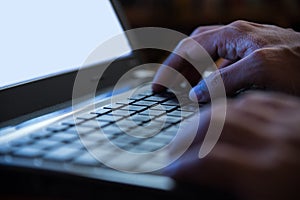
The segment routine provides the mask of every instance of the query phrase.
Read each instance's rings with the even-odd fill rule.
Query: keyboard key
[[[82,135],[95,131],[95,127],[83,126],[83,124],[79,124],[79,125],[72,127],[69,129],[68,129],[65,131],[63,132],[75,135],[79,135],[78,134]]]
[[[141,115],[152,116],[154,116],[152,117],[159,116],[166,113],[166,111],[164,110],[156,110],[148,109],[143,111],[137,114]]]
[[[95,114],[99,115],[106,114],[110,112],[111,112],[111,110],[102,108],[99,108],[95,109],[95,110],[91,112],[91,114]]]
[[[71,126],[63,124],[59,123],[58,123],[56,124],[51,125],[46,128],[47,131],[56,132],[58,132],[63,131],[69,128]]]
[[[122,108],[123,107],[125,106],[122,104],[112,103],[114,104],[110,104],[103,107],[105,109],[109,109],[113,110]]]
[[[63,146],[48,153],[43,157],[48,160],[65,161],[69,160],[76,156],[76,157],[80,154],[84,152],[77,149],[68,147],[69,146]]]
[[[102,129],[103,133],[112,135],[117,134],[122,132],[122,131],[119,126],[115,125],[109,125],[111,126],[107,126],[103,128]]]
[[[146,101],[151,101],[159,103],[161,103],[168,100],[169,99],[164,98],[166,97],[156,96],[151,96],[144,99]]]
[[[82,114],[77,116],[76,115],[77,119],[90,120],[95,118],[98,117],[98,114],[92,113],[84,113],[86,114]]]
[[[179,130],[179,128],[180,127],[176,126],[173,125],[169,127],[164,130],[159,134],[167,136],[172,136],[172,137],[176,135]]]
[[[128,118],[132,120],[135,122],[144,122],[142,123],[148,122],[154,118],[153,116],[139,115],[134,115]]]
[[[169,112],[176,109],[177,107],[178,106],[164,105],[156,105],[158,106],[151,107],[150,110],[162,110],[166,112]]]
[[[165,135],[162,133],[160,133],[158,134],[153,137],[148,139],[151,142],[155,143],[159,143],[165,145],[171,142],[174,137],[171,135]]]
[[[115,116],[113,115],[120,116],[127,117],[131,115],[133,113],[131,113],[127,110],[116,110],[112,111],[111,115],[112,115]]]
[[[142,101],[138,101],[132,104],[132,105],[145,106],[151,107],[152,106],[157,104],[157,102],[150,101],[140,100]]]
[[[159,93],[152,94],[154,95],[152,96],[157,96],[166,98],[167,99],[171,99],[175,98],[175,94],[171,92],[167,91]],[[181,96],[179,93],[178,96]]]
[[[81,140],[77,140],[73,142],[69,145],[72,148],[81,149],[92,148],[100,143],[96,142],[98,141],[88,140],[84,140],[83,137],[85,136],[83,136],[79,139]]]
[[[152,152],[159,149],[163,147],[163,145],[158,143],[148,143],[150,142],[146,143],[146,142],[144,143],[143,141],[143,143],[136,145],[128,151],[131,151],[129,152],[140,153],[147,153]]]
[[[180,95],[177,97],[179,102],[184,105],[188,104],[192,102],[187,95]]]
[[[146,148],[150,150],[151,148],[151,151],[154,151],[164,147],[165,145],[161,143],[155,142],[150,140],[146,140],[146,141],[140,144],[141,149],[142,148]]]
[[[165,122],[153,120],[147,123],[141,124],[148,129],[151,129],[156,131],[157,133],[166,129],[171,126],[174,126],[174,124],[168,123]]]
[[[87,121],[84,122],[84,123],[77,125],[80,127],[90,127],[95,129],[99,129],[99,128],[107,125],[111,123],[107,121],[105,121],[89,120]]]
[[[137,127],[136,127],[127,131],[126,133],[129,135],[139,138],[148,138],[153,136],[159,133],[160,129],[160,128],[155,127],[139,126]]]
[[[145,98],[145,96],[139,95],[135,95],[128,98],[130,100],[141,100]]]
[[[128,133],[124,133],[120,135],[116,138],[112,140],[112,142],[123,147],[127,146],[130,143],[139,143],[137,142],[141,141],[141,139],[127,134]]]
[[[18,150],[13,153],[15,156],[26,157],[31,157],[29,158],[38,157],[44,154],[46,152],[42,150],[37,148],[27,147],[23,147],[25,148],[22,148]]]
[[[138,95],[141,96],[149,96],[156,95],[150,90],[148,91],[144,91],[139,93]]]
[[[31,138],[36,139],[40,139],[48,137],[54,134],[53,132],[48,131],[44,130],[40,130],[40,131],[35,132],[29,135]]]
[[[162,105],[167,105],[174,106],[178,106],[179,104],[180,103],[176,100],[169,100],[167,101],[162,103]]]
[[[180,116],[184,118],[188,117],[194,114],[193,113],[193,112],[181,110],[182,111],[178,110],[174,110],[174,111],[168,113],[168,115],[173,116]]]
[[[130,129],[135,127],[141,124],[140,122],[136,122],[132,120],[128,119],[125,119],[121,120],[115,123],[115,127],[116,126],[123,130],[126,129]]]
[[[3,144],[1,145],[0,146],[0,155],[3,154],[7,154],[11,152],[12,151],[12,147],[8,144]]]
[[[84,142],[87,141],[92,141],[96,143],[100,143],[103,142],[113,136],[109,135],[104,135],[103,133],[99,132],[93,132],[95,133],[91,133],[84,136],[83,137]]]
[[[80,156],[74,159],[73,163],[81,165],[96,166],[97,166],[101,165],[100,161],[99,161],[88,152],[86,151],[85,153]]]
[[[95,119],[99,121],[113,122],[117,121],[123,118],[122,116],[115,116],[107,114],[108,115],[103,115],[98,117],[98,118]]]
[[[14,140],[10,142],[10,145],[15,146],[22,146],[33,142],[34,141],[31,137],[27,136],[23,137],[22,137]]]
[[[146,109],[147,107],[148,106],[143,106],[129,105],[130,106],[126,106],[122,108],[122,110],[133,111],[141,111]]]
[[[76,139],[78,139],[78,136],[73,134],[63,133],[65,132],[59,132],[61,133],[57,133],[52,136],[46,139],[50,140],[62,142],[70,142]]]
[[[181,117],[164,115],[165,116],[162,116],[154,119],[157,121],[169,123],[175,124],[181,121]]]
[[[85,127],[95,129],[98,127],[99,127],[98,121],[91,119],[93,120],[86,120],[82,123],[77,125],[77,127]]]
[[[40,149],[46,149],[53,148],[58,146],[63,145],[63,143],[56,141],[45,139],[43,140],[39,140],[34,143],[30,145],[30,147]]]
[[[103,160],[108,160],[112,159],[112,158],[117,156],[115,151],[114,150],[111,146],[113,144],[108,144],[102,143],[104,144],[101,144],[92,149],[91,151],[97,160],[101,159],[100,160],[100,161]]]
[[[79,124],[85,121],[82,119],[78,119],[70,118],[72,119],[63,120],[65,121],[61,122],[62,125],[73,126],[77,125],[75,124]]]

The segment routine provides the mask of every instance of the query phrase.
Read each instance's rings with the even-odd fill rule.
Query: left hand
[[[210,119],[210,112],[200,118],[200,122],[195,121],[190,124],[199,123],[200,128],[193,143],[184,155],[166,170],[167,174],[177,179],[182,181],[222,188],[232,192],[242,199],[300,199],[299,189],[300,185],[300,100],[295,97],[288,96],[283,94],[255,93],[251,94],[247,94],[229,102],[227,109],[227,114],[224,127],[218,142],[211,152],[204,159],[199,159],[198,155],[200,147]],[[179,138],[173,145],[169,154],[176,152],[177,148],[184,138]],[[218,122],[218,116],[210,120]],[[194,134],[189,131],[184,134]],[[217,109],[212,112],[219,113]]]

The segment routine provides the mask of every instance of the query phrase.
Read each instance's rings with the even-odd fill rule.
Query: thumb
[[[218,97],[224,96],[224,87],[226,92],[226,96],[231,96],[236,94],[239,90],[250,88],[250,86],[254,85],[257,79],[262,75],[255,72],[260,71],[255,69],[257,67],[251,58],[251,55],[242,59],[235,63],[224,68],[222,68],[212,73],[207,77],[199,82],[195,87],[190,90],[189,96],[192,101],[201,102],[208,102],[212,99]]]

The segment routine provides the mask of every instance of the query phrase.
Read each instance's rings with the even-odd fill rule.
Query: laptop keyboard
[[[181,102],[185,102],[183,106],[179,106],[178,100],[173,93],[154,94],[151,92],[146,92],[121,101],[101,107],[89,112],[80,115],[75,118],[72,117],[52,125],[43,130],[41,130],[15,140],[6,145],[0,146],[0,155],[16,157],[37,159],[41,162],[46,161],[62,162],[74,165],[86,166],[107,167],[101,163],[86,150],[89,149],[97,148],[101,145],[105,145],[99,136],[99,130],[100,128],[108,139],[118,147],[127,151],[135,153],[144,153],[153,152],[162,148],[170,142],[177,132],[180,122],[192,116],[194,112],[194,108],[190,103],[187,97],[182,97]],[[109,162],[123,162],[127,164],[132,164],[135,168],[137,162],[122,161],[122,155],[113,155],[113,152],[107,151],[100,151],[113,159]],[[144,131],[147,130],[151,131],[159,125],[159,132],[149,136],[149,134]],[[80,138],[85,140],[84,146]],[[146,163],[146,161],[139,161],[139,163]]]

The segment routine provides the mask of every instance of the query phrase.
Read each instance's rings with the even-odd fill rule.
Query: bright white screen
[[[92,51],[103,42],[115,35],[122,33],[123,30],[113,8],[108,0],[10,0],[6,1],[0,1],[0,60],[1,58],[0,88],[26,81],[50,75],[73,70],[81,66]],[[105,52],[105,56],[96,61],[100,62],[120,56],[117,48],[130,52],[130,47],[126,38],[115,47],[115,51]]]

